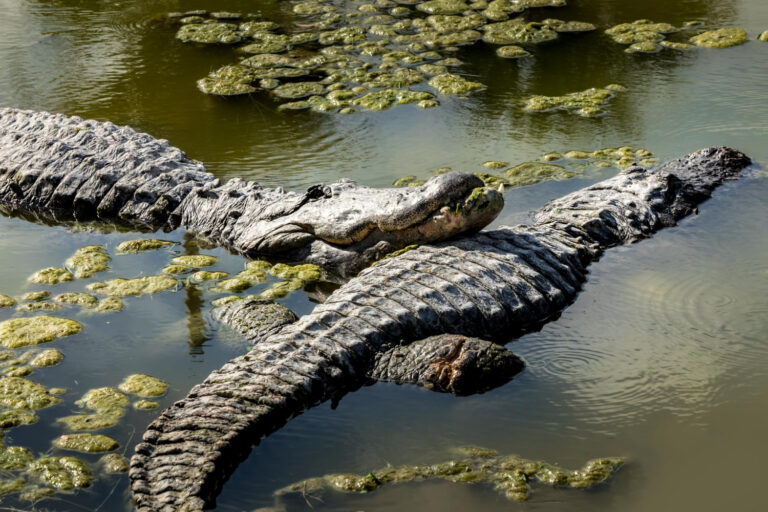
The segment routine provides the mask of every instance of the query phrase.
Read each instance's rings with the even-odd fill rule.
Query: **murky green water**
[[[273,505],[272,491],[294,481],[329,472],[365,472],[385,465],[445,461],[452,446],[475,444],[574,467],[597,455],[624,455],[631,461],[609,484],[587,492],[538,489],[524,506],[508,502],[488,487],[431,482],[386,488],[369,495],[287,501],[288,510],[590,510],[763,510],[768,406],[768,180],[755,173],[718,191],[697,216],[640,244],[610,251],[593,267],[585,290],[560,319],[510,345],[528,364],[526,371],[508,385],[478,397],[456,398],[407,387],[376,385],[344,397],[335,411],[326,404],[297,418],[261,443],[225,486],[216,510],[238,511]],[[385,186],[404,174],[425,177],[438,166],[475,172],[485,160],[526,161],[549,151],[588,150],[632,144],[667,159],[714,143],[736,146],[764,165],[768,160],[768,45],[754,40],[768,25],[768,4],[762,0],[690,1],[571,0],[568,7],[530,11],[529,18],[558,17],[592,22],[602,28],[643,17],[675,24],[698,18],[713,26],[743,26],[752,41],[732,49],[628,55],[599,31],[537,47],[533,60],[509,61],[497,58],[491,46],[480,43],[457,53],[467,63],[460,73],[489,87],[466,98],[440,98],[442,106],[424,111],[411,105],[347,116],[306,113],[280,114],[266,95],[224,100],[198,93],[194,81],[236,57],[231,49],[183,45],[174,39],[174,29],[150,21],[159,13],[197,8],[260,12],[270,19],[291,24],[290,1],[190,1],[0,0],[0,105],[52,111],[126,124],[170,140],[222,178],[238,176],[293,188],[348,176],[370,186]],[[37,369],[30,378],[47,386],[68,388],[59,405],[40,411],[38,424],[7,430],[5,443],[29,446],[37,455],[51,451],[51,440],[64,432],[54,419],[78,410],[73,402],[91,387],[117,385],[128,373],[146,373],[167,379],[171,388],[160,404],[166,407],[229,358],[244,351],[243,343],[209,319],[211,292],[202,286],[127,299],[125,312],[86,316],[73,307],[59,313],[84,323],[83,333],[52,343],[66,355],[59,367]],[[199,251],[181,232],[163,236],[180,243],[166,250],[139,255],[115,256],[116,245],[137,235],[69,231],[0,217],[0,292],[14,296],[46,287],[27,284],[26,277],[40,268],[60,264],[80,246],[99,243],[113,255],[111,272],[56,287],[54,292],[81,291],[88,281],[157,273],[174,255]],[[617,82],[629,88],[611,101],[606,117],[587,119],[563,113],[532,114],[522,111],[522,98],[534,94],[556,95]],[[72,494],[59,494],[35,505],[46,510],[128,510],[127,476],[98,475],[94,487]],[[505,210],[497,223],[515,223],[546,201],[616,172],[609,168],[580,179],[544,183],[507,192]],[[118,426],[106,430],[128,455],[155,411],[131,411]],[[221,258],[214,268],[237,273],[244,261],[221,250],[199,250]],[[298,292],[281,301],[302,315],[313,308],[309,296]],[[32,505],[9,495],[0,505],[32,510]],[[1,309],[0,321],[16,316],[13,309]]]

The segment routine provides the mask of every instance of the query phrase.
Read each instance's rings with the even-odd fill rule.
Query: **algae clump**
[[[84,433],[80,434],[65,434],[61,436],[53,441],[53,446],[60,449],[88,453],[112,451],[119,447],[119,443],[115,440],[107,436],[98,434],[96,435]]]
[[[76,278],[88,278],[96,273],[105,271],[109,269],[108,263],[110,262],[111,258],[101,246],[87,246],[77,250],[71,257],[66,260],[65,266],[73,270]]]
[[[35,459],[27,448],[18,446],[3,447],[0,448],[0,470],[19,470],[25,468]]]
[[[211,281],[215,281],[223,279],[230,275],[226,272],[217,272],[203,271],[199,271],[191,274],[191,279],[196,282]]]
[[[389,108],[394,105],[399,105],[434,99],[434,95],[426,92],[418,91],[414,91],[407,89],[385,89],[378,91],[372,92],[354,100],[351,104],[373,110],[384,110]]]
[[[612,97],[619,91],[624,90],[623,86],[616,84],[610,84],[602,88],[592,88],[582,91],[570,93],[560,96],[533,96],[527,99],[524,107],[525,111],[540,112],[556,110],[564,110],[575,113],[583,117],[593,117],[604,113],[603,108]]]
[[[59,418],[58,421],[65,424],[70,430],[96,430],[114,426],[124,414],[129,401],[128,397],[116,389],[109,387],[90,389],[76,404],[82,407],[95,411],[95,414],[78,414]]]
[[[294,266],[278,263],[269,269],[269,273],[276,277],[284,279],[298,279],[306,282],[319,280],[322,276],[322,272],[319,266],[311,264],[296,265]]]
[[[0,496],[2,496],[13,493],[18,492],[26,485],[26,481],[23,479],[16,479],[14,480],[0,480]]]
[[[536,44],[557,39],[558,35],[556,31],[551,27],[543,23],[533,22],[525,23],[516,19],[497,23],[490,24],[483,27],[484,32],[483,39],[486,43],[505,45]]]
[[[117,246],[117,250],[122,253],[135,253],[157,249],[174,245],[174,242],[157,239],[136,239],[122,242]]]
[[[125,457],[119,454],[111,453],[112,454],[107,454],[100,458],[98,462],[104,469],[107,474],[116,474],[128,472],[129,466]]]
[[[462,0],[430,0],[425,2],[421,3],[416,6],[416,9],[429,14],[436,15],[443,15],[460,13],[469,9],[469,5]]]
[[[16,300],[9,296],[2,294],[0,294],[0,308],[11,307],[15,305],[16,304]]]
[[[0,323],[0,345],[9,348],[15,348],[49,342],[61,337],[69,336],[79,333],[83,325],[75,321],[56,317],[44,316],[36,316],[34,317],[11,319]]]
[[[89,468],[82,460],[72,457],[47,457],[33,461],[29,466],[28,472],[32,475],[37,477],[45,484],[57,489],[68,490],[75,488],[84,488],[90,486],[93,480],[92,474]]]
[[[40,301],[49,298],[51,294],[47,291],[37,291],[35,292],[30,292],[25,294],[22,298],[25,301]]]
[[[11,409],[7,409],[0,412],[0,429],[7,429],[23,425],[27,425],[35,423],[38,419],[37,415],[26,410]]]
[[[35,356],[29,363],[30,366],[35,367],[45,367],[54,366],[60,363],[64,357],[62,353],[57,349],[46,349]]]
[[[133,403],[134,409],[141,410],[147,410],[154,409],[159,407],[159,403],[155,401],[143,400],[139,400]]]
[[[142,374],[134,374],[125,378],[118,387],[121,391],[143,397],[155,397],[163,395],[167,390],[169,384],[156,378]]]
[[[92,295],[83,293],[68,292],[66,293],[60,294],[53,298],[57,302],[70,305],[76,305],[90,308],[96,306],[99,302],[98,298]]]
[[[108,297],[101,300],[97,306],[93,310],[94,312],[103,313],[107,313],[120,311],[124,308],[124,304],[122,300],[118,297]]]
[[[510,59],[514,59],[524,57],[531,56],[531,54],[520,46],[512,45],[500,46],[502,47],[497,48],[496,53],[499,57]]]
[[[485,87],[482,83],[469,81],[458,75],[450,73],[446,73],[435,76],[428,82],[430,86],[436,89],[442,94],[465,94],[474,90],[485,88]]]
[[[181,265],[193,268],[211,266],[217,262],[218,258],[208,255],[201,255],[184,255],[176,257],[171,260],[171,263],[175,265]]]
[[[148,276],[131,279],[124,279],[120,278],[102,282],[93,283],[87,286],[87,288],[101,294],[120,297],[126,296],[146,294],[151,294],[174,288],[179,284],[176,280],[168,276],[160,275]]]
[[[182,26],[176,34],[176,38],[183,42],[188,43],[190,42],[208,44],[234,44],[240,42],[243,37],[237,25],[226,23],[203,23],[199,24],[187,24]]]
[[[29,410],[30,409],[41,409],[58,403],[59,399],[49,394],[46,388],[27,379],[20,377],[2,377],[0,380],[0,404],[17,409]]]
[[[36,272],[29,277],[28,281],[33,283],[40,284],[54,285],[63,282],[73,281],[74,275],[64,268],[53,267],[49,267]]]
[[[172,275],[181,274],[192,270],[191,268],[185,265],[168,265],[162,269],[162,273]]]
[[[22,304],[17,307],[17,311],[27,312],[44,311],[56,311],[61,309],[61,306],[58,304],[50,302],[31,302],[33,303]]]
[[[743,44],[748,41],[747,33],[742,28],[722,28],[714,30],[708,31],[690,38],[690,41],[694,44],[701,47],[721,49],[735,46]]]
[[[767,30],[765,31],[764,31],[759,35],[757,39],[763,42],[768,42],[768,30]]]

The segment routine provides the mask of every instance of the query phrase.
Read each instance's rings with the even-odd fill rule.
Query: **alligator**
[[[140,230],[181,229],[248,257],[265,256],[277,260],[318,264],[337,277],[352,276],[381,257],[412,244],[435,242],[483,228],[495,218],[504,206],[502,196],[473,175],[453,172],[434,177],[422,186],[405,189],[378,189],[361,186],[348,179],[310,186],[304,193],[262,187],[257,183],[235,178],[222,185],[204,166],[167,142],[126,127],[59,114],[2,108],[0,114],[0,212],[38,222],[55,223],[96,221],[117,224]]]
[[[499,344],[480,339],[450,334],[442,334],[416,341],[407,345],[398,345],[377,355],[369,371],[366,384],[371,385],[377,382],[389,382],[399,384],[411,384],[435,391],[462,396],[485,392],[508,382],[524,368],[524,362],[509,350]],[[234,330],[250,343],[256,344],[279,331],[284,326],[297,320],[295,314],[283,306],[266,299],[243,299],[214,308],[211,312],[212,318]]]
[[[741,152],[725,147],[704,149],[652,169],[633,166],[608,179],[555,200],[533,213],[530,225],[504,226],[447,242],[423,245],[372,265],[332,293],[309,314],[258,341],[247,354],[234,358],[193,388],[185,398],[173,404],[149,425],[131,460],[130,475],[133,498],[139,511],[199,511],[212,506],[223,483],[256,443],[302,412],[329,399],[334,401],[365,384],[384,353],[445,332],[504,343],[558,316],[575,298],[586,279],[587,267],[609,247],[637,242],[691,214],[725,181],[736,178],[752,161]]]

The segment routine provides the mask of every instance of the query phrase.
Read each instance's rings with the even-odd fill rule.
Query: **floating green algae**
[[[176,34],[176,38],[185,43],[222,44],[235,44],[240,42],[243,38],[242,34],[239,30],[237,25],[226,23],[203,23],[199,24],[186,24],[182,26]]]
[[[556,19],[546,19],[541,22],[552,28],[559,33],[565,33],[588,32],[596,30],[597,28],[594,24],[586,22],[576,21],[567,21]]]
[[[429,14],[438,15],[442,14],[443,15],[460,13],[469,9],[469,5],[463,0],[431,0],[421,3],[416,6],[416,9]]]
[[[689,50],[694,48],[695,46],[687,43],[668,41],[669,40],[664,40],[659,43],[659,45],[665,48],[677,50]]]
[[[101,313],[108,313],[120,311],[124,308],[124,304],[121,298],[117,297],[106,297],[100,301],[98,305],[90,311]]]
[[[765,31],[764,31],[759,35],[757,39],[763,42],[768,42],[768,30],[767,30]]]
[[[514,45],[508,45],[497,48],[496,53],[499,57],[510,59],[514,59],[518,58],[531,56],[531,54],[521,47]]]
[[[111,453],[105,455],[99,459],[98,464],[102,466],[107,474],[113,474],[126,473],[129,468],[128,462],[124,456],[116,453]]]
[[[575,113],[583,117],[593,117],[602,114],[607,103],[615,94],[616,92],[624,90],[624,87],[617,84],[611,84],[602,88],[592,88],[582,91],[570,93],[560,96],[533,96],[527,99],[524,109],[528,111],[539,112],[558,110],[563,110]]]
[[[305,284],[305,282],[299,279],[292,279],[288,281],[280,281],[275,283],[269,288],[263,291],[259,294],[259,298],[274,300],[285,297],[294,291],[301,289]]]
[[[254,281],[240,277],[234,277],[229,279],[224,280],[217,283],[217,288],[234,293],[238,293],[243,291],[251,287],[255,284]]]
[[[17,311],[24,312],[49,311],[56,311],[61,309],[61,305],[56,303],[48,302],[32,302],[17,306]]]
[[[33,292],[29,292],[22,296],[22,300],[27,301],[41,301],[46,299],[51,296],[50,292],[46,291],[37,291]]]
[[[38,419],[37,415],[32,412],[25,410],[20,410],[11,408],[0,411],[0,429],[7,429],[23,425],[27,425],[35,423]]]
[[[387,484],[438,479],[459,483],[481,483],[492,484],[496,490],[512,501],[525,501],[529,498],[530,485],[536,483],[557,487],[568,487],[576,489],[586,489],[605,481],[617,471],[626,461],[622,458],[605,458],[588,461],[583,468],[572,471],[563,469],[555,465],[524,459],[517,456],[499,456],[494,451],[476,447],[468,447],[461,451],[465,458],[432,465],[413,465],[391,466],[362,475],[346,474],[332,474],[295,483],[275,492],[277,496],[295,493],[308,493],[315,494],[325,491],[351,492],[364,493],[373,491]]]
[[[505,45],[536,44],[557,39],[558,33],[551,27],[543,23],[535,22],[526,23],[516,19],[487,25],[483,28],[484,34],[482,38],[486,43]]]
[[[23,479],[6,480],[2,479],[4,480],[0,480],[0,496],[2,496],[18,492],[26,486],[26,481]]]
[[[87,246],[77,250],[71,257],[66,260],[65,266],[73,271],[76,278],[88,278],[96,273],[105,271],[109,269],[108,263],[112,260],[103,247],[98,246]]]
[[[112,451],[120,447],[119,443],[115,440],[107,436],[99,434],[95,435],[93,434],[82,433],[78,434],[63,434],[52,442],[53,446],[60,449],[88,453]]]
[[[147,276],[131,279],[124,279],[120,278],[107,281],[89,284],[86,288],[101,294],[120,297],[127,296],[158,293],[158,292],[175,288],[178,284],[177,280],[168,276],[162,275]]]
[[[690,38],[691,42],[696,45],[702,47],[719,49],[732,47],[746,43],[748,39],[747,33],[742,28],[722,28],[714,30],[708,31]]]
[[[6,368],[3,372],[4,374],[11,377],[24,377],[32,373],[33,369],[27,366],[23,366],[19,367]]]
[[[54,387],[49,389],[49,393],[53,394],[54,395],[59,395],[63,394],[67,392],[67,388],[55,387]]]
[[[184,255],[176,257],[171,260],[171,263],[175,265],[181,265],[194,268],[214,265],[218,260],[218,258],[214,256],[197,254],[195,255]]]
[[[12,408],[26,410],[33,409],[41,409],[58,403],[59,399],[49,394],[46,388],[27,379],[20,377],[2,377],[0,380],[0,404]]]
[[[192,268],[185,265],[177,265],[168,265],[162,269],[162,273],[167,274],[173,275],[182,274],[188,272],[192,270]]]
[[[322,278],[322,272],[319,266],[311,264],[293,265],[279,263],[269,268],[269,273],[276,277],[284,279],[298,279],[307,282],[312,281],[316,281]]]
[[[135,253],[158,249],[174,245],[174,242],[157,239],[137,239],[135,240],[125,241],[120,243],[117,247],[117,251],[121,253]]]
[[[132,374],[124,379],[118,387],[121,391],[139,396],[144,398],[162,396],[167,390],[169,384],[156,378],[142,374]]]
[[[535,162],[525,162],[504,171],[503,175],[509,182],[513,186],[524,186],[538,183],[545,180],[554,179],[565,179],[575,176],[572,172],[568,171],[563,167],[549,163]]]
[[[146,400],[139,400],[133,403],[134,409],[141,410],[148,410],[157,408],[160,405],[159,402]]]
[[[16,305],[16,300],[9,296],[2,294],[0,294],[0,309],[2,308],[11,307],[15,305]]]
[[[46,349],[41,352],[32,358],[28,365],[35,367],[45,367],[54,366],[60,363],[64,357],[62,353],[57,349]]]
[[[322,94],[325,90],[325,87],[321,84],[317,82],[293,82],[289,83],[286,83],[279,86],[271,91],[276,97],[283,99],[299,99],[308,97],[314,95]]]
[[[28,281],[33,283],[40,284],[53,285],[65,282],[72,281],[74,278],[73,274],[63,268],[53,267],[49,267],[36,272],[29,277]]]
[[[63,304],[74,305],[91,308],[97,305],[99,301],[98,297],[84,293],[69,292],[67,293],[60,294],[53,298],[55,301]]]
[[[458,75],[450,73],[445,73],[440,75],[435,76],[428,82],[430,86],[436,89],[442,94],[446,95],[451,94],[465,94],[471,91],[486,88],[482,83],[469,81]]]
[[[227,80],[216,79],[207,77],[199,80],[196,83],[198,89],[205,94],[223,96],[234,96],[251,94],[258,90],[250,84]]]
[[[212,306],[219,307],[236,301],[243,300],[243,298],[239,296],[235,295],[232,295],[224,297],[218,298],[211,301]]]
[[[79,459],[72,457],[48,457],[38,459],[29,464],[28,474],[36,477],[45,484],[54,488],[64,490],[69,490],[75,488],[84,488],[90,486],[93,480],[92,474],[86,463]]]
[[[0,449],[0,470],[19,470],[25,468],[35,459],[27,448],[19,446],[12,446],[8,447],[2,446]]]
[[[229,273],[225,272],[198,271],[194,273],[190,276],[191,280],[196,282],[211,281],[217,281],[225,278],[229,276]]]
[[[423,100],[430,100],[434,98],[432,94],[420,91],[414,91],[407,89],[385,89],[369,93],[355,100],[351,103],[355,106],[359,106],[371,110],[382,110],[387,109],[395,105],[399,105],[417,102]]]
[[[49,342],[61,337],[73,335],[80,332],[83,325],[75,321],[56,317],[44,316],[33,317],[10,319],[0,323],[0,345],[9,348],[15,348]]]
[[[655,23],[649,20],[637,20],[631,23],[622,23],[605,30],[606,34],[619,44],[630,45],[643,42],[658,42],[664,39],[666,34],[680,30],[668,23]]]
[[[106,387],[89,390],[76,404],[83,408],[96,412],[92,414],[77,414],[64,417],[56,420],[66,425],[68,429],[77,431],[88,430],[96,430],[114,426],[125,413],[125,409],[129,403],[128,397],[115,388]]]

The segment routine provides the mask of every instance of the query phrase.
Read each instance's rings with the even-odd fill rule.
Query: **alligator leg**
[[[377,355],[399,345],[447,332],[506,340],[551,318],[573,301],[586,277],[586,268],[607,247],[639,240],[689,214],[725,180],[735,178],[750,161],[745,155],[728,148],[709,148],[651,170],[631,168],[610,179],[550,203],[537,213],[534,226],[504,227],[453,242],[419,247],[368,269],[337,290],[315,310],[257,345],[250,353],[231,360],[150,424],[131,461],[132,492],[140,511],[172,510],[197,511],[212,503],[221,485],[254,443],[309,407],[351,391],[364,384],[367,370]]]

